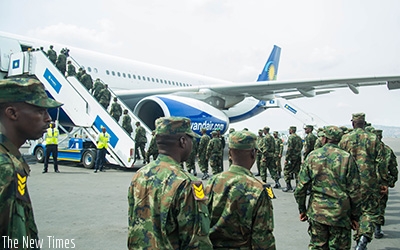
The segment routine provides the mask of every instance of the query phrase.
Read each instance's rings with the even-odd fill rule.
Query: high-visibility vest
[[[47,145],[52,144],[56,144],[57,146],[58,142],[58,138],[59,132],[57,128],[48,128],[47,131],[46,135],[46,139],[45,140]]]
[[[104,133],[102,131],[99,135],[98,143],[97,144],[97,148],[99,149],[106,148],[106,149],[108,148],[108,144],[110,136],[108,133]]]

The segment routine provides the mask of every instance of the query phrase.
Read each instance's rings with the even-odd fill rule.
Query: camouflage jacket
[[[142,126],[138,126],[135,131],[135,142],[140,143],[146,143],[147,141],[146,133],[145,129]]]
[[[298,207],[300,213],[306,212],[306,193],[309,186],[311,186],[311,193],[307,208],[307,215],[309,219],[314,220],[322,224],[341,227],[350,228],[352,218],[358,221],[360,213],[361,195],[359,190],[360,184],[360,179],[358,169],[353,157],[347,152],[341,149],[336,144],[327,143],[321,148],[317,149],[310,153],[302,165],[299,174],[299,183],[295,190],[294,194]]]
[[[198,151],[199,157],[205,156],[206,154],[207,147],[209,143],[209,141],[212,139],[206,134],[205,134],[201,136],[200,141],[198,147]]]
[[[278,157],[280,154],[282,157],[283,151],[283,143],[281,138],[274,138],[275,144],[275,152],[274,157]]]
[[[211,155],[215,155],[222,156],[222,149],[223,151],[221,140],[218,138],[216,137],[211,139],[207,147],[207,151],[206,153],[208,159],[209,157],[210,159]]]
[[[272,203],[264,187],[264,183],[256,178],[250,171],[242,167],[235,165],[231,165],[228,171],[213,176],[208,182],[206,189],[206,193],[208,196],[208,205],[211,221],[210,238],[213,244],[214,248],[235,249],[275,249],[275,240],[273,234],[273,212]]]
[[[339,147],[348,152],[354,157],[359,168],[361,183],[360,191],[365,197],[371,193],[371,192],[375,195],[379,195],[378,178],[377,172],[379,172],[381,179],[387,182],[388,177],[387,173],[387,169],[383,164],[379,163],[377,159],[379,152],[379,142],[375,134],[369,133],[360,128],[356,128],[351,132],[343,136],[339,144]]]
[[[209,227],[210,223],[208,210],[206,204],[206,198],[200,182],[195,177],[182,170],[180,164],[168,156],[160,154],[157,159],[142,168],[134,175],[128,192],[129,210],[128,249],[213,249],[209,237]]]
[[[262,154],[261,148],[264,146],[264,141],[263,143],[264,137],[265,136],[261,136],[257,135],[256,144],[257,154]]]
[[[27,179],[30,169],[18,150],[4,135],[0,133],[0,216],[0,228],[1,236],[7,236],[11,239],[17,239],[20,244],[18,249],[27,249],[20,245],[23,243],[23,237],[36,240],[38,239],[38,231],[35,222],[30,198],[27,186]],[[0,243],[3,243],[3,239],[1,239]]]
[[[120,104],[116,102],[113,102],[111,106],[110,113],[110,115],[114,117],[115,116],[120,117],[122,114],[122,109]]]
[[[158,148],[156,142],[156,137],[157,136],[153,135],[150,141],[149,147],[147,152],[150,154],[158,153]]]
[[[387,167],[388,173],[388,186],[393,188],[398,179],[397,158],[392,149],[388,146],[382,142],[381,143],[384,147],[384,152],[383,157],[384,163]],[[377,173],[378,175],[380,174],[378,173]]]
[[[301,157],[302,143],[302,139],[296,134],[294,133],[289,136],[287,144],[286,159],[290,160],[293,159]]]
[[[264,143],[262,153],[263,153],[263,157],[270,158],[271,158],[274,156],[275,150],[275,142],[274,138],[270,134],[266,134],[263,139]]]
[[[304,143],[304,158],[306,158],[309,153],[314,150],[314,148],[317,138],[313,133],[309,133],[305,138]]]
[[[129,135],[133,132],[133,129],[131,123],[131,119],[129,115],[124,115],[123,118],[122,123],[122,127],[126,130]]]

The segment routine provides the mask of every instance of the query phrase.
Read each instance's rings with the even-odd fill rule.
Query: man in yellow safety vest
[[[97,138],[97,155],[95,164],[95,168],[94,173],[97,173],[98,170],[102,171],[100,172],[105,172],[105,170],[103,169],[105,161],[105,157],[107,152],[108,144],[110,137],[110,136],[106,131],[106,129],[103,125],[101,128],[102,131],[99,134]]]
[[[51,155],[52,155],[54,164],[54,171],[57,173],[61,173],[58,169],[58,163],[57,159],[58,155],[58,141],[59,131],[55,125],[54,121],[52,121],[49,126],[46,133],[45,132],[46,151],[45,155],[44,168],[42,173],[47,173],[48,171],[48,164],[50,156]]]

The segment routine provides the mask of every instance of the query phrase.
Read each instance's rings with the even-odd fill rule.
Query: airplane
[[[291,80],[283,81],[277,80],[281,48],[275,45],[267,61],[263,67],[256,81],[237,83],[145,63],[54,43],[42,41],[0,31],[0,79],[7,77],[11,54],[19,52],[42,47],[46,49],[52,44],[57,51],[67,47],[70,51],[69,60],[83,68],[91,75],[93,79],[100,78],[151,130],[155,128],[154,122],[157,118],[165,116],[181,116],[190,118],[192,123],[192,129],[199,134],[202,127],[210,131],[219,128],[223,134],[231,123],[242,121],[254,116],[268,109],[275,98],[291,99],[307,97],[308,98],[323,94],[327,94],[338,88],[348,88],[355,94],[359,93],[359,87],[379,85],[387,85],[389,90],[400,88],[400,76],[374,76],[347,78]]]

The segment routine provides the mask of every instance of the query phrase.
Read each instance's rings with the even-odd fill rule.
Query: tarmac
[[[28,186],[34,210],[35,219],[39,232],[39,237],[42,241],[42,249],[79,249],[114,250],[127,249],[128,207],[127,194],[131,179],[137,170],[109,167],[103,172],[95,173],[91,170],[76,165],[60,162],[59,167],[61,173],[53,173],[51,164],[49,164],[49,173],[42,174],[43,164],[31,164],[31,174],[28,180]],[[274,214],[274,233],[277,249],[294,250],[308,248],[309,237],[307,232],[308,222],[299,222],[297,206],[292,192],[285,193],[278,189],[273,189],[277,198],[273,200]],[[386,223],[383,229],[385,236],[381,239],[373,239],[368,246],[368,250],[400,250],[400,186],[399,181],[395,188],[389,189],[389,200],[386,212]],[[384,138],[385,142],[395,151],[399,163],[400,153],[400,139]],[[228,169],[228,163],[225,159],[224,169]],[[253,173],[257,172],[255,165],[251,169]],[[270,177],[267,181],[272,184]],[[202,174],[197,174],[200,179]]]

